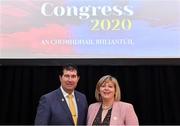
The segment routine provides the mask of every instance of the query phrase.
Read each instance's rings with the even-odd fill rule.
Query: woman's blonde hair
[[[102,101],[102,99],[100,93],[100,88],[102,85],[103,84],[109,81],[110,81],[114,84],[115,90],[115,94],[114,99],[115,101],[119,101],[121,99],[121,95],[120,88],[119,84],[116,78],[110,75],[106,75],[102,77],[101,77],[97,83],[96,85],[95,96],[96,100],[98,101]]]

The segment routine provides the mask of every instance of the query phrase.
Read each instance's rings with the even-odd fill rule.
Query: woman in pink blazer
[[[96,100],[99,102],[91,104],[88,109],[87,121],[87,125],[111,125],[115,126],[124,125],[139,125],[138,119],[134,110],[133,105],[120,101],[121,94],[120,93],[120,88],[118,82],[116,78],[109,75],[108,75],[101,77],[96,86],[96,88],[95,94]]]

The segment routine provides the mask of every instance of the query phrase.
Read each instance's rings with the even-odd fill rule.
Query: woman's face
[[[104,82],[100,87],[100,94],[102,98],[102,100],[110,100],[114,99],[115,93],[115,86],[113,82],[111,81],[106,81],[108,82]]]

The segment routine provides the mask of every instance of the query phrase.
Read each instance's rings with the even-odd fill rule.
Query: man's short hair
[[[79,76],[79,74],[78,67],[74,64],[64,64],[66,65],[62,66],[62,71],[61,69],[60,74],[62,77],[64,70],[68,70],[69,71],[73,70],[77,71],[77,75]]]

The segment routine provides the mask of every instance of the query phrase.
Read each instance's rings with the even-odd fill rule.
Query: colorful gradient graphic
[[[72,58],[180,58],[180,0],[100,0],[95,2],[91,0],[26,0],[0,0],[0,59],[13,58]],[[70,10],[68,11],[67,7],[74,7],[75,9]]]

